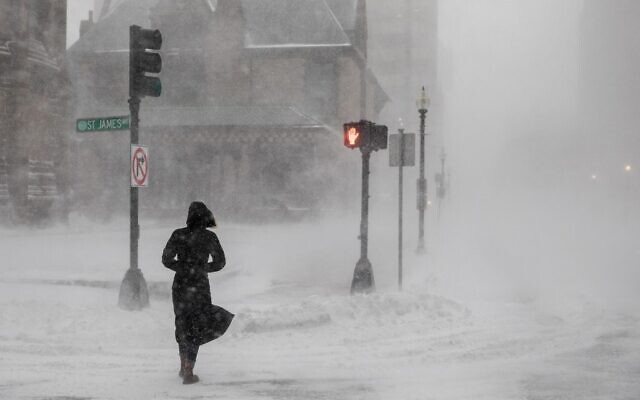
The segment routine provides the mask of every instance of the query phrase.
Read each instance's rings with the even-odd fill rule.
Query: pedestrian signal
[[[350,123],[344,125],[344,145],[349,148],[353,149],[361,146],[361,141],[363,137],[359,123]]]
[[[388,134],[388,130],[386,126],[378,125],[369,121],[362,120],[358,122],[352,122],[344,124],[343,128],[343,142],[345,146],[351,149],[360,148],[364,151],[375,151],[387,148]]]

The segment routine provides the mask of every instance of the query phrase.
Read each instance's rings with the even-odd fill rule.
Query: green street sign
[[[76,132],[82,132],[107,131],[126,130],[130,129],[130,116],[123,116],[78,119],[76,122]]]

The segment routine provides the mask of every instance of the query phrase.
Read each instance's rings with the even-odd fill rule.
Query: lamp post
[[[424,231],[425,210],[427,206],[427,181],[425,177],[425,123],[426,117],[430,104],[430,100],[424,87],[422,87],[421,94],[417,102],[418,110],[420,117],[420,175],[417,182],[417,207],[419,211],[419,232],[417,252],[419,254],[424,254],[426,250]]]

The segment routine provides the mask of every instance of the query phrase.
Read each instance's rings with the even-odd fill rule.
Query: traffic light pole
[[[159,31],[145,30],[135,25],[131,25],[130,30],[129,94],[130,124],[130,145],[139,145],[139,116],[141,96],[150,95],[156,97],[160,95],[160,82],[158,78],[146,77],[143,73],[148,71],[155,73],[160,72],[161,66],[160,55],[145,52],[146,47],[156,50],[160,48],[162,39]],[[131,310],[138,310],[150,305],[147,285],[138,263],[139,256],[138,247],[140,234],[139,217],[139,189],[130,182],[130,264],[120,287],[119,300],[119,306],[124,309]]]
[[[119,306],[124,309],[131,310],[139,310],[150,305],[147,284],[138,264],[138,247],[140,234],[139,217],[139,195],[137,187],[130,187],[130,264],[121,285],[119,296]],[[139,117],[140,99],[136,97],[131,97],[129,101],[130,111],[130,121],[131,145],[138,144],[139,138]]]
[[[361,242],[361,254],[355,269],[351,287],[351,294],[362,293],[369,293],[375,290],[375,284],[372,266],[368,258],[368,225],[369,203],[369,186],[370,164],[371,149],[365,147],[361,147],[362,161],[362,188],[361,211],[360,238]]]
[[[130,190],[130,270],[139,270],[138,263],[138,247],[140,234],[139,217],[139,195],[137,187],[131,187]],[[131,118],[130,122],[131,140],[131,145],[139,144],[139,117],[140,99],[134,97],[129,100]]]

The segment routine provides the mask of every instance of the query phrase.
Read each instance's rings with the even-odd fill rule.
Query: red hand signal
[[[355,127],[353,127],[348,130],[348,139],[349,143],[351,146],[355,146],[359,136],[361,135]]]

